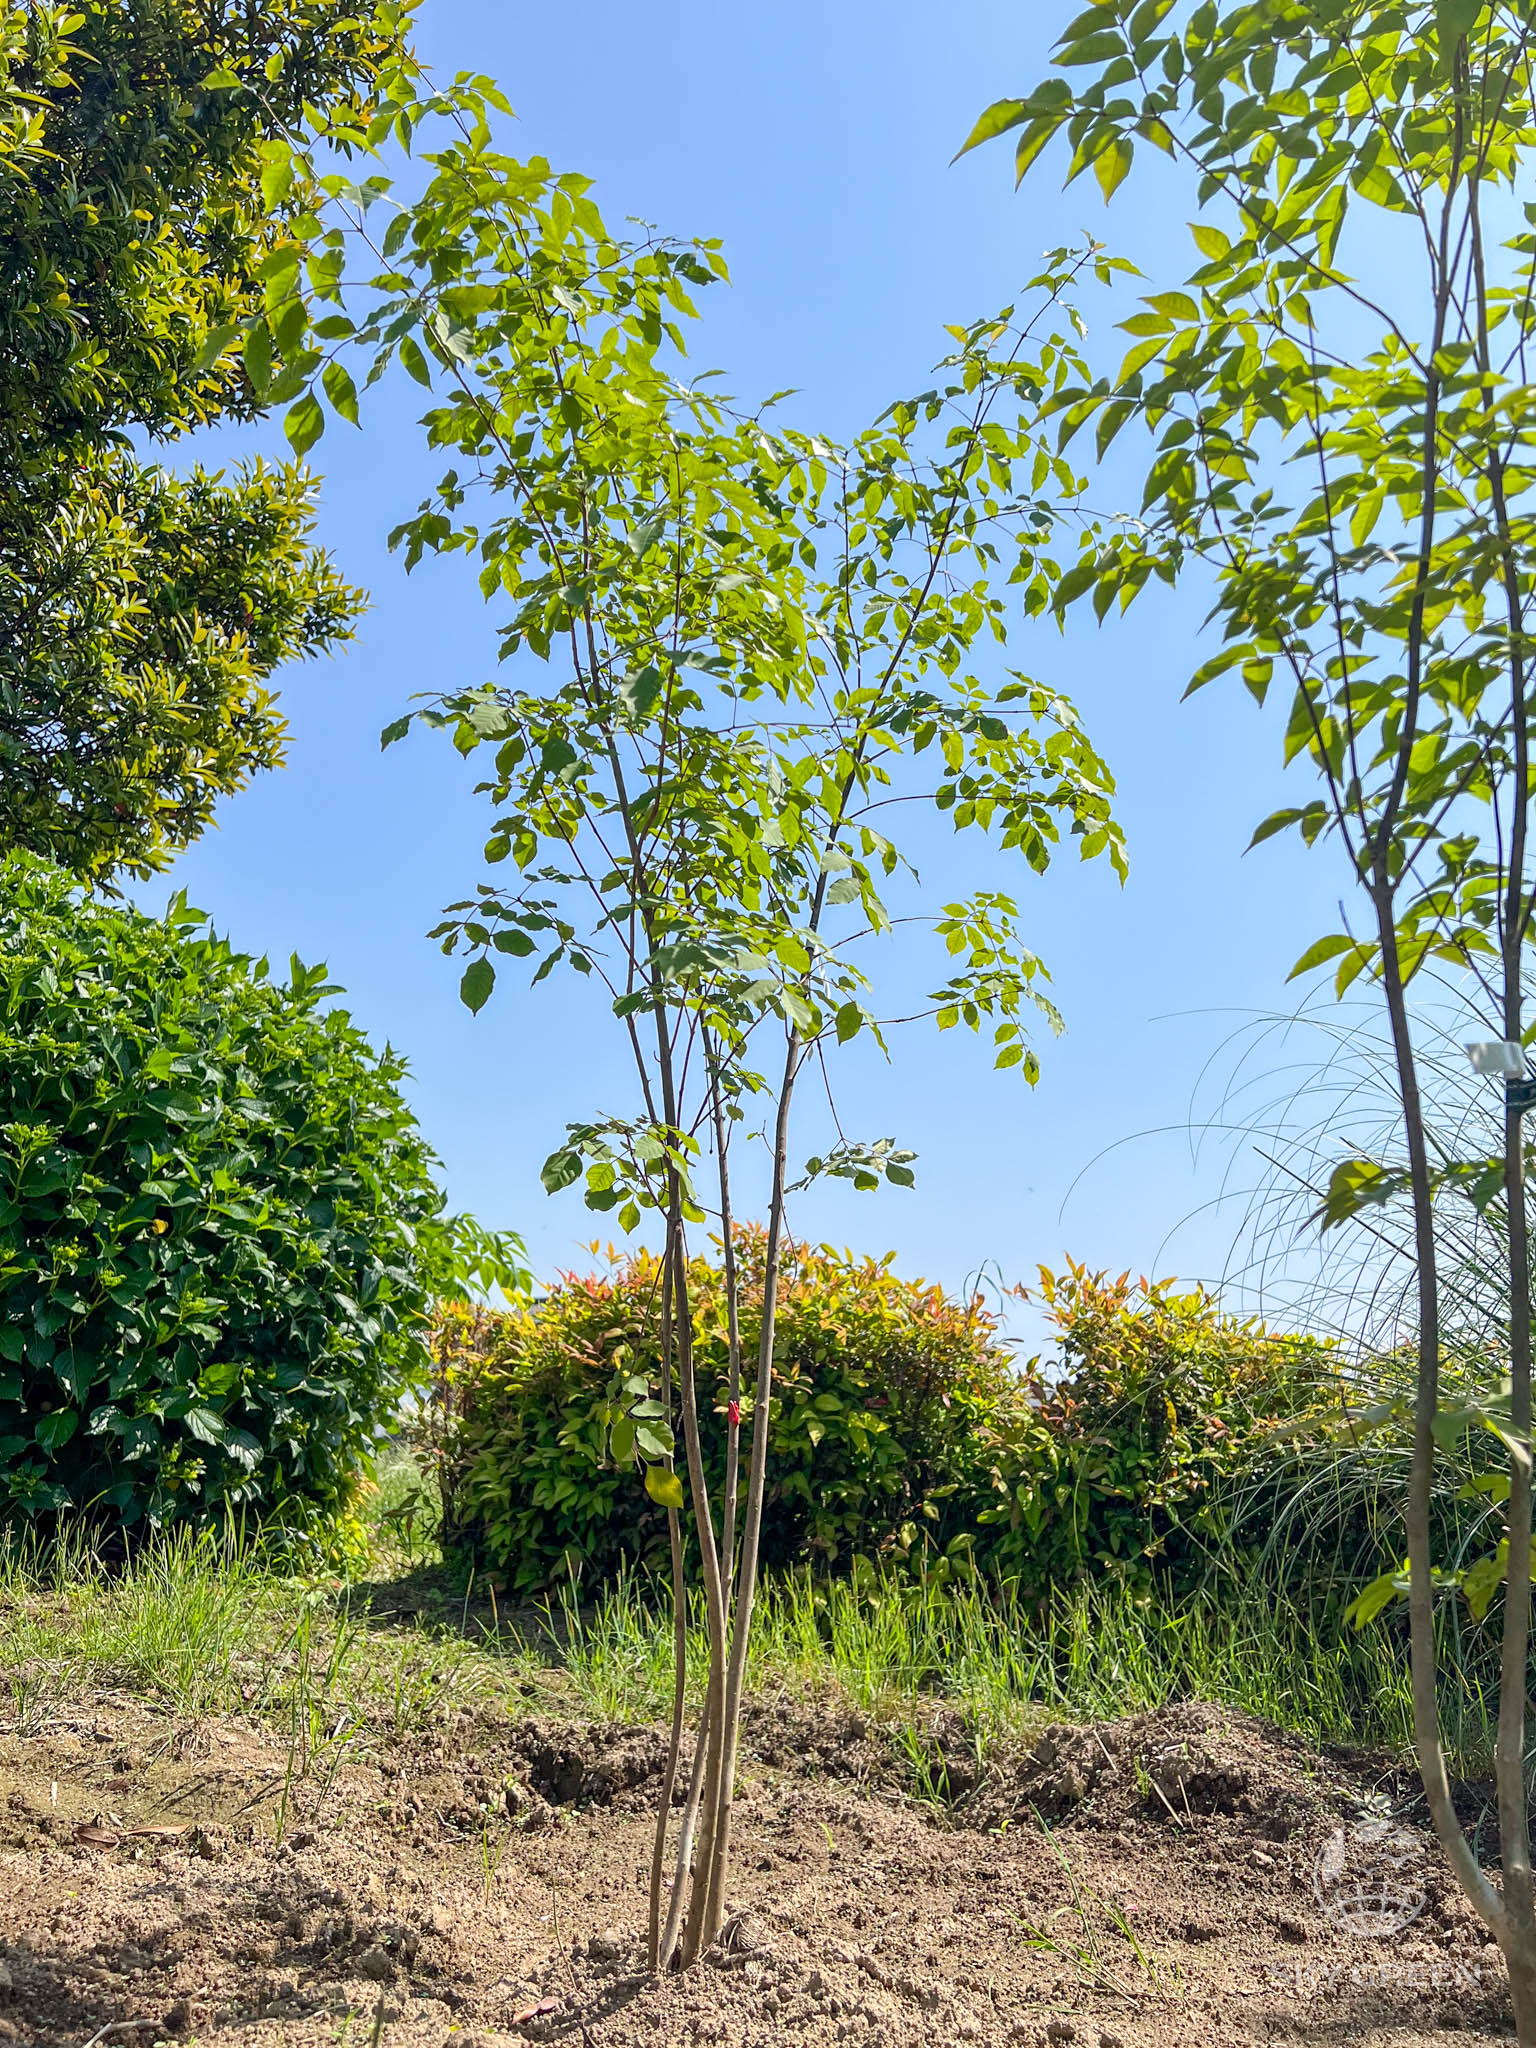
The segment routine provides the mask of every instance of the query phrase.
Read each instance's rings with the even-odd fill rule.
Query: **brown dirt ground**
[[[430,1737],[372,1741],[366,1755],[321,1760],[284,1795],[287,1747],[248,1723],[178,1721],[125,1697],[104,1697],[35,1736],[0,1738],[0,2041],[39,2048],[164,2041],[246,2048],[355,2042],[389,2048],[509,2048],[528,2040],[596,2047],[847,2042],[855,2048],[961,2043],[1131,2048],[1266,2043],[1469,2044],[1508,2032],[1500,1968],[1432,1850],[1424,1850],[1426,1905],[1405,1932],[1370,1941],[1332,1923],[1313,1893],[1317,1854],[1381,1781],[1356,1763],[1318,1758],[1259,1722],[1189,1705],[1084,1730],[1049,1729],[1006,1770],[977,1774],[959,1722],[937,1718],[927,1748],[955,1803],[948,1812],[902,1798],[890,1745],[845,1708],[796,1699],[755,1709],[743,1779],[731,1940],[697,1969],[657,1985],[636,1969],[660,1734],[469,1712]]]

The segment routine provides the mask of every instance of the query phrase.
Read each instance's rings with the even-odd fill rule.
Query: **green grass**
[[[61,1701],[107,1691],[138,1693],[186,1715],[236,1713],[285,1724],[295,1715],[404,1729],[427,1724],[446,1708],[488,1693],[494,1671],[460,1630],[447,1626],[397,1627],[376,1623],[353,1591],[340,1579],[275,1571],[254,1547],[233,1539],[180,1534],[142,1552],[127,1566],[111,1566],[84,1542],[65,1538],[45,1548],[0,1544],[0,1630],[5,1646],[0,1702],[9,1694],[12,1726],[33,1733]]]
[[[78,1537],[44,1546],[0,1538],[0,1726],[40,1732],[68,1700],[130,1691],[186,1715],[241,1714],[268,1723],[305,1766],[335,1746],[430,1726],[465,1704],[634,1722],[664,1715],[671,1696],[672,1622],[662,1589],[622,1581],[582,1605],[574,1594],[510,1616],[497,1607],[494,1582],[452,1576],[436,1547],[436,1503],[408,1454],[386,1453],[366,1509],[369,1568],[350,1580],[312,1564],[299,1570],[234,1537],[176,1535],[114,1566]],[[1254,1712],[1318,1744],[1357,1744],[1407,1756],[1411,1729],[1405,1654],[1391,1619],[1360,1633],[1315,1623],[1273,1587],[1224,1586],[1172,1605],[1115,1582],[1083,1586],[1038,1613],[993,1586],[953,1579],[941,1585],[866,1573],[852,1581],[775,1580],[762,1589],[748,1681],[754,1695],[838,1698],[857,1708],[907,1762],[914,1791],[928,1789],[935,1714],[957,1714],[979,1758],[1045,1720],[1102,1720],[1192,1697]],[[1492,1750],[1492,1718],[1464,1644],[1447,1642],[1445,1705],[1448,1746],[1463,1771],[1483,1769]],[[689,1689],[697,1705],[706,1658],[702,1605],[689,1616]]]
[[[205,1536],[172,1538],[114,1569],[78,1540],[43,1549],[0,1546],[0,1722],[26,1733],[42,1731],[66,1701],[128,1691],[187,1715],[240,1714],[267,1722],[307,1768],[330,1747],[430,1726],[466,1703],[633,1722],[664,1714],[670,1696],[671,1620],[665,1600],[626,1582],[583,1607],[570,1600],[514,1617],[444,1575],[417,1542],[386,1557],[387,1575],[369,1584],[272,1568],[252,1546]],[[913,1790],[927,1789],[935,1712],[957,1713],[979,1758],[1046,1719],[1099,1720],[1193,1696],[1258,1713],[1318,1743],[1357,1743],[1405,1753],[1410,1725],[1405,1670],[1389,1630],[1316,1636],[1300,1614],[1258,1594],[1163,1605],[1118,1586],[1081,1589],[1037,1615],[993,1588],[962,1582],[930,1587],[895,1580],[822,1583],[795,1576],[764,1587],[749,1678],[753,1694],[840,1699],[859,1709],[909,1764]],[[1468,1767],[1482,1761],[1492,1734],[1476,1693],[1449,1700],[1451,1741]],[[697,1701],[704,1667],[703,1616],[690,1620],[690,1689]]]
[[[897,1582],[817,1584],[799,1576],[764,1587],[748,1679],[755,1693],[822,1690],[839,1694],[895,1733],[920,1727],[938,1705],[963,1713],[982,1753],[1043,1719],[1102,1720],[1194,1697],[1253,1712],[1320,1743],[1352,1743],[1405,1751],[1411,1728],[1406,1672],[1387,1631],[1317,1636],[1303,1616],[1257,1594],[1164,1605],[1120,1587],[1079,1589],[1039,1615],[992,1587],[962,1583],[929,1588]],[[570,1605],[549,1615],[565,1671],[579,1696],[598,1714],[629,1720],[662,1714],[670,1694],[671,1617],[632,1586],[619,1585],[585,1611]],[[698,1698],[706,1661],[702,1610],[690,1618],[690,1691]],[[1480,1715],[1460,1717],[1474,1750],[1490,1735]]]

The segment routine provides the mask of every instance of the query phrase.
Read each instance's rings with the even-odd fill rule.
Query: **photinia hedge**
[[[763,1537],[765,1563],[846,1567],[856,1555],[896,1557],[931,1547],[940,1535],[947,1503],[984,1453],[984,1428],[1011,1382],[1009,1361],[980,1302],[958,1302],[939,1288],[899,1278],[886,1260],[796,1245],[786,1259],[776,1328],[775,1411]],[[617,1469],[605,1455],[612,1423],[658,1373],[660,1272],[655,1258],[641,1252],[594,1276],[567,1275],[544,1300],[498,1315],[462,1306],[448,1310],[438,1332],[446,1534],[499,1568],[520,1591],[565,1582],[573,1569],[596,1581],[627,1567],[665,1566],[667,1523],[630,1469]],[[725,1293],[720,1267],[696,1257],[690,1275],[706,1462],[717,1490],[724,1472],[727,1350]],[[756,1344],[762,1285],[762,1233],[739,1232],[743,1338],[749,1355]]]
[[[341,1511],[366,1463],[379,1424],[426,1365],[425,1328],[444,1236],[432,1157],[401,1094],[402,1060],[372,1048],[345,1011],[330,1007],[325,971],[293,961],[287,982],[211,933],[180,898],[161,919],[86,896],[65,876],[26,857],[0,863],[0,1522],[76,1511],[154,1525],[241,1513],[250,1521],[307,1524]]]
[[[1060,1277],[1043,1270],[1036,1295],[1058,1333],[1055,1354],[1016,1365],[986,1307],[892,1273],[889,1261],[800,1245],[787,1263],[775,1344],[776,1396],[764,1532],[766,1563],[837,1571],[861,1559],[945,1572],[981,1570],[1034,1599],[1089,1576],[1197,1578],[1229,1537],[1235,1497],[1269,1474],[1282,1490],[1292,1483],[1291,1460],[1276,1427],[1326,1402],[1335,1372],[1329,1347],[1228,1314],[1209,1292],[1094,1273],[1071,1263]],[[528,1593],[579,1578],[591,1585],[626,1569],[666,1568],[667,1524],[634,1475],[608,1456],[613,1426],[640,1394],[657,1390],[660,1269],[642,1252],[591,1276],[565,1275],[545,1298],[501,1314],[456,1304],[438,1322],[435,1449],[441,1461],[445,1534]],[[723,1474],[726,1347],[723,1280],[718,1266],[697,1258],[689,1265],[706,1466],[717,1491]],[[755,1344],[762,1237],[740,1233],[745,1348]]]
[[[1313,1337],[1272,1331],[1257,1320],[1230,1314],[1207,1289],[1096,1272],[1069,1260],[1062,1275],[1042,1267],[1034,1296],[1056,1331],[1058,1350],[1048,1361],[1032,1360],[1021,1381],[1022,1402],[1013,1402],[994,1419],[989,1455],[965,1504],[977,1530],[977,1555],[1028,1595],[1106,1573],[1142,1581],[1159,1572],[1187,1580],[1200,1577],[1218,1558],[1231,1569],[1230,1537],[1238,1501],[1279,1505],[1295,1483],[1289,1425],[1337,1406],[1337,1362],[1330,1345]]]

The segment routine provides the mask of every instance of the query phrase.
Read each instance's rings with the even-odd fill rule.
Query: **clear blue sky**
[[[901,391],[918,389],[944,344],[940,327],[1005,303],[1045,249],[1090,228],[1166,287],[1189,269],[1191,198],[1161,167],[1151,188],[1134,177],[1107,212],[1089,180],[1062,194],[1051,166],[1016,196],[1004,148],[948,162],[983,105],[1042,76],[1050,39],[1076,9],[1057,0],[861,0],[737,10],[682,0],[565,9],[475,0],[424,0],[420,47],[434,66],[491,71],[520,112],[513,147],[594,176],[603,211],[724,239],[735,283],[709,295],[694,360],[721,366],[739,394],[796,386],[798,420],[850,435]],[[1203,607],[1196,592],[1144,601],[1121,627],[1032,628],[1012,650],[1020,664],[1068,689],[1117,773],[1133,868],[1128,887],[1068,856],[1043,882],[982,854],[965,878],[1019,893],[1068,1025],[1033,1092],[952,1034],[899,1041],[894,1063],[850,1066],[841,1091],[845,1126],[861,1136],[893,1135],[920,1153],[917,1192],[858,1196],[837,1186],[801,1199],[799,1233],[899,1254],[900,1268],[957,1284],[986,1264],[1017,1280],[1067,1251],[1096,1265],[1213,1276],[1226,1261],[1234,1219],[1209,1208],[1225,1158],[1194,1164],[1185,1125],[1197,1077],[1243,1014],[1291,1007],[1284,974],[1307,941],[1332,925],[1342,877],[1332,856],[1273,843],[1244,859],[1250,829],[1285,793],[1275,721],[1221,688],[1179,704]],[[376,734],[414,692],[483,679],[492,669],[489,625],[473,583],[455,564],[404,574],[383,539],[429,481],[406,396],[386,397],[357,434],[333,425],[313,457],[325,476],[322,537],[374,600],[356,643],[338,660],[289,672],[283,691],[292,731],[290,766],[235,800],[171,876],[242,946],[328,961],[361,1022],[411,1058],[414,1098],[457,1205],[524,1233],[541,1274],[582,1261],[595,1224],[574,1194],[546,1198],[536,1173],[569,1119],[627,1103],[610,1025],[582,986],[502,987],[477,1020],[457,1003],[457,969],[423,939],[439,908],[476,882],[484,822],[446,741],[423,736],[380,756]],[[1113,355],[1109,324],[1133,310],[1129,290],[1118,311],[1094,307],[1095,340]]]

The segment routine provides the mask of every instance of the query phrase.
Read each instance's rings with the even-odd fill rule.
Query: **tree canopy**
[[[324,108],[355,119],[400,53],[405,7],[353,10],[338,0],[263,0],[260,6],[168,0],[93,0],[68,8],[0,0],[0,199],[8,226],[0,258],[0,849],[28,848],[86,877],[155,871],[206,827],[216,800],[281,758],[284,730],[267,683],[282,662],[326,649],[346,634],[361,602],[310,538],[313,484],[294,466],[172,477],[138,452],[199,425],[257,417],[264,403],[228,342],[259,305],[271,249],[316,232],[314,188],[301,178],[273,192],[262,152]]]

